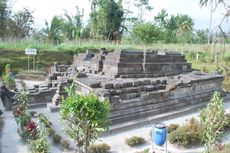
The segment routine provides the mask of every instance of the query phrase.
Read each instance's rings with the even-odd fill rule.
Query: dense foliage
[[[67,98],[62,100],[61,107],[61,116],[62,120],[66,123],[66,131],[69,137],[73,139],[78,147],[78,152],[83,152],[83,153],[87,152],[90,143],[97,139],[99,134],[105,130],[108,126],[109,109],[110,107],[108,102],[99,100],[99,99],[100,98],[93,94],[90,94],[86,96],[82,95],[79,95],[75,93],[75,84],[72,84],[70,88],[67,89],[68,94]]]
[[[0,38],[12,37],[23,38],[27,36],[30,36],[33,29],[34,19],[32,14],[33,12],[28,9],[24,8],[24,9],[19,11],[15,13],[12,13],[11,9],[12,9],[9,3],[11,2],[7,0],[0,0]]]
[[[201,111],[200,116],[201,123],[203,124],[204,128],[204,135],[203,139],[205,143],[205,145],[207,149],[211,149],[215,147],[215,145],[219,144],[220,143],[220,139],[223,135],[224,133],[224,129],[226,122],[225,118],[226,119],[225,115],[223,99],[221,97],[220,93],[216,92],[215,92],[207,107]]]
[[[13,89],[17,86],[16,85],[15,79],[12,72],[11,71],[11,65],[10,64],[6,64],[5,66],[5,70],[3,76],[2,74],[3,81],[6,86],[11,89]]]
[[[132,146],[136,146],[141,145],[145,143],[145,139],[139,136],[134,136],[129,138],[128,138],[125,140],[126,144],[132,147]]]
[[[146,22],[143,17],[148,11],[152,11],[153,7],[149,4],[149,0],[136,0],[132,2],[128,2],[120,0],[117,1],[113,0],[90,0],[91,6],[91,11],[88,23],[83,24],[84,11],[77,6],[76,7],[75,15],[70,15],[67,10],[61,15],[54,15],[50,23],[45,22],[45,26],[40,29],[34,28],[33,12],[28,9],[24,9],[16,13],[12,13],[10,4],[8,0],[0,0],[0,38],[26,38],[32,35],[35,40],[52,43],[58,45],[67,41],[73,41],[73,42],[84,39],[110,40],[119,43],[121,39],[137,43],[151,44],[159,42],[168,43],[207,43],[209,30],[194,30],[194,22],[192,18],[187,15],[181,14],[171,15],[169,16],[166,9],[161,10],[153,19]],[[136,8],[135,12],[124,7],[125,3],[132,7]],[[202,6],[207,4],[207,0],[201,2]]]
[[[169,128],[169,142],[175,144],[181,145],[182,146],[186,146],[190,145],[199,144],[203,142],[202,140],[204,132],[204,128],[203,127],[200,123],[199,121],[194,118],[188,120],[185,125],[181,126],[174,124],[170,125]]]

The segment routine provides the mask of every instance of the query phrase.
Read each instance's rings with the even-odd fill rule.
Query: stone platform
[[[217,91],[221,92],[221,86],[223,79],[223,75],[213,74],[209,74],[196,71],[192,71],[191,64],[186,62],[185,57],[178,53],[173,52],[151,51],[135,51],[119,50],[112,52],[107,52],[104,50],[98,54],[86,53],[76,57],[74,68],[79,75],[75,80],[77,84],[77,92],[85,94],[92,92],[96,94],[103,100],[109,100],[111,104],[110,123],[113,130],[119,127],[133,124],[137,124],[142,121],[149,122],[151,118],[160,114],[167,113],[185,108],[198,108],[204,106],[210,99],[214,92]]]
[[[123,79],[119,78],[113,79],[102,76],[102,77],[98,74],[88,74],[88,77],[84,78],[79,78],[74,81],[78,84],[78,91],[84,94],[88,94],[91,92],[93,92],[100,96],[103,100],[106,99],[110,101],[112,106],[110,116],[110,121],[111,125],[118,124],[126,122],[140,118],[144,118],[164,113],[186,107],[199,104],[205,102],[209,101],[211,97],[215,91],[221,91],[221,84],[223,80],[223,76],[215,74],[210,74],[198,72],[190,72],[190,73],[173,76],[169,77],[149,78],[133,78]]]

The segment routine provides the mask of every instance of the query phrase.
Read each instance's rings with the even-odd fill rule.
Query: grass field
[[[207,52],[211,53],[213,48],[219,52],[221,52],[221,53],[225,50],[225,56],[229,56],[230,58],[230,45],[225,45],[225,49],[224,49],[223,45],[219,44],[213,46],[205,44],[165,44],[159,43],[146,45],[144,44],[140,44],[132,43],[127,41],[123,41],[119,44],[114,44],[116,43],[106,41],[86,40],[76,40],[75,42],[71,41],[63,43],[59,45],[55,45],[47,42],[36,41],[32,39],[7,39],[5,40],[1,40],[0,43],[0,49],[8,49],[17,51],[18,50],[23,50],[26,48],[35,48],[39,50],[54,51],[66,51],[70,50],[76,52],[78,52],[78,50],[93,49],[107,48],[109,50],[115,50],[116,48],[131,49],[142,49],[165,50],[172,51],[187,52],[185,51],[194,52]]]
[[[192,65],[193,69],[198,69],[204,71],[211,72],[217,70],[218,66],[214,61],[215,53],[218,52],[219,62],[225,61],[229,67],[230,63],[230,44],[225,45],[221,44],[212,45],[204,44],[165,44],[159,43],[147,45],[141,44],[134,44],[130,42],[126,41],[122,41],[121,44],[117,44],[110,42],[106,41],[86,40],[77,40],[74,42],[66,42],[59,45],[55,45],[47,42],[42,42],[36,41],[32,39],[6,39],[0,41],[0,51],[3,50],[6,52],[1,52],[0,57],[0,64],[12,63],[13,66],[21,67],[22,66],[26,67],[27,59],[25,55],[23,50],[26,48],[36,48],[40,52],[38,56],[40,59],[45,61],[41,61],[40,65],[48,65],[54,61],[58,61],[65,56],[62,55],[67,55],[65,51],[69,51],[75,54],[80,52],[84,52],[88,49],[92,50],[97,51],[101,48],[105,48],[112,51],[118,48],[129,49],[142,50],[146,49],[155,50],[159,50],[176,51],[185,54],[186,58]],[[200,52],[200,57],[197,62],[196,57],[197,52]],[[58,52],[52,52],[56,50]],[[68,57],[64,59],[69,59]],[[46,51],[47,53],[43,52]]]

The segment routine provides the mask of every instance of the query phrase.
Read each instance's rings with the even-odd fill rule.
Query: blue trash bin
[[[161,123],[156,123],[154,127],[153,133],[153,137],[154,143],[155,145],[160,146],[164,145],[165,141],[166,141],[167,131],[165,124]]]

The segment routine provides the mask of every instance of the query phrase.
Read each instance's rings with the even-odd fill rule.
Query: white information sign
[[[30,55],[36,55],[37,53],[37,49],[31,48],[26,48],[25,50],[25,54]]]

